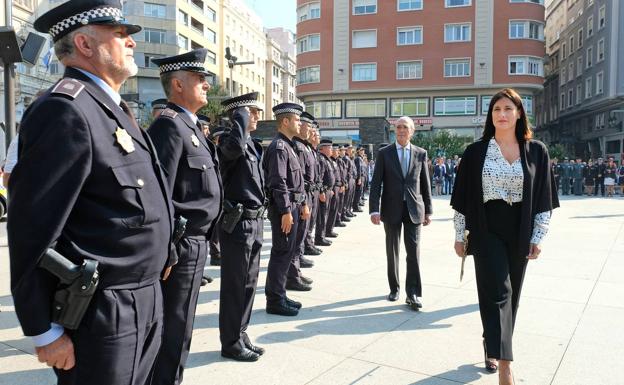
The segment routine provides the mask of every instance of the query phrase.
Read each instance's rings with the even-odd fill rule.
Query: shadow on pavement
[[[439,385],[442,380],[453,382],[457,382],[459,378],[461,384],[470,383],[479,379],[485,374],[485,370],[473,365],[467,364],[459,367],[457,369],[437,374],[430,377],[410,384],[411,385]]]

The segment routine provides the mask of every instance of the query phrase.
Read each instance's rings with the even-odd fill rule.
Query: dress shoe
[[[264,354],[265,353],[265,349],[261,347],[253,345],[251,342],[246,341],[245,343],[245,347],[255,353],[260,356]]]
[[[311,278],[306,277],[302,275],[300,275],[300,277],[301,281],[305,284],[310,285],[314,282],[313,281]]]
[[[348,212],[346,215],[347,217],[352,218],[356,216],[356,215],[351,212]]]
[[[363,210],[359,208],[357,209],[355,209],[354,212],[363,212]]]
[[[319,255],[322,254],[323,250],[315,246],[313,246],[311,247],[319,253]]]
[[[312,290],[312,287],[302,282],[294,281],[287,281],[286,286],[285,286],[287,290],[298,291],[308,291]]]
[[[332,231],[332,232],[326,234],[326,237],[333,238],[337,238],[338,236],[338,234]]]
[[[248,348],[243,348],[240,352],[234,353],[223,351],[221,353],[222,357],[229,358],[237,361],[248,362],[253,362],[258,360],[260,355],[253,351]]]
[[[201,280],[200,286],[205,286],[213,281],[213,278],[208,276],[203,276]]]
[[[408,295],[406,299],[406,304],[408,304],[413,310],[417,310],[423,307],[421,302],[415,294],[410,294],[412,295]]]
[[[300,267],[303,268],[310,268],[314,266],[314,262],[311,260],[302,256],[300,258]]]
[[[398,300],[399,296],[399,295],[398,291],[392,291],[388,294],[387,298],[389,302],[390,301],[393,302]]]
[[[304,249],[304,255],[319,255],[321,254],[320,250],[319,250],[315,248],[309,247]]]
[[[330,246],[332,242],[326,239],[320,239],[322,240],[317,240],[315,241],[315,245],[322,246]]]
[[[341,221],[344,222],[349,222],[351,221],[350,216],[349,218],[346,214],[342,219],[341,217]]]
[[[346,224],[341,222],[338,222],[333,226],[338,227],[346,227]]]
[[[298,310],[301,309],[302,305],[302,303],[298,301],[293,300],[287,297],[286,297],[285,301],[289,306]]]
[[[220,266],[221,264],[221,257],[220,255],[216,255],[214,256],[210,256],[210,265],[213,266]]]
[[[294,316],[298,315],[298,309],[295,307],[289,305],[285,299],[275,304],[267,304],[266,311],[268,314],[272,314],[286,316]]]

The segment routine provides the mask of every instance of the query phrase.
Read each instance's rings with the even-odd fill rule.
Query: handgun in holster
[[[68,329],[74,330],[78,328],[99,283],[98,262],[93,260],[84,260],[81,265],[76,265],[53,249],[49,248],[39,261],[38,266],[46,270],[56,276],[60,281],[54,296],[51,313],[52,321]]]
[[[161,275],[165,280],[168,274],[168,270],[173,266],[177,264],[179,259],[176,247],[180,241],[186,231],[187,224],[188,220],[182,216],[180,216],[175,219],[174,224],[174,228],[172,240],[170,247],[169,257],[166,264],[165,268]]]
[[[235,227],[240,220],[242,216],[244,211],[244,206],[240,203],[234,204],[228,200],[224,200],[223,205],[223,216],[221,221],[220,228],[225,232],[229,234],[233,232]]]

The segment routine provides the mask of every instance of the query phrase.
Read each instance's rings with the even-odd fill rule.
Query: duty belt
[[[291,202],[298,204],[299,204],[303,203],[306,199],[306,195],[303,193],[290,193],[289,195]]]
[[[343,185],[343,183],[342,182],[338,182],[334,184],[334,187],[342,187]]]
[[[244,208],[242,215],[242,218],[247,219],[257,219],[263,217],[264,213],[266,209],[264,205],[260,207],[255,209]]]

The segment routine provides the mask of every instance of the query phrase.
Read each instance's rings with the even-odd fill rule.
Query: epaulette
[[[278,140],[276,144],[276,148],[281,150],[285,149],[285,142],[282,140]]]
[[[86,87],[82,83],[77,80],[70,78],[64,78],[52,89],[51,94],[60,94],[68,96],[72,99],[75,99],[82,91]]]
[[[172,109],[168,108],[167,108],[163,110],[160,115],[163,116],[167,117],[172,118],[172,119],[177,117],[178,113]]]

